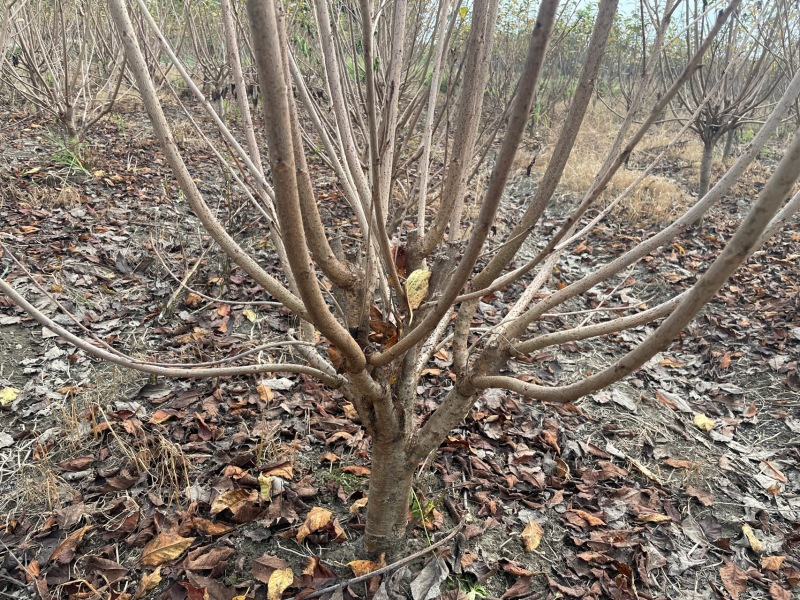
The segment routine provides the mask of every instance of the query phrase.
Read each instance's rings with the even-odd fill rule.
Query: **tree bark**
[[[405,539],[405,529],[408,519],[408,508],[413,476],[416,465],[410,464],[406,453],[404,436],[394,440],[384,441],[373,440],[371,473],[368,493],[367,522],[365,533],[365,547],[371,553],[378,552],[390,547],[393,541]]]
[[[704,142],[703,150],[700,168],[700,176],[698,192],[698,198],[705,196],[709,189],[710,185],[711,172],[713,161],[713,154],[714,146],[713,142]]]
[[[727,161],[730,157],[733,149],[733,145],[736,137],[736,133],[737,129],[735,127],[728,130],[726,136],[726,140],[722,157],[723,161]]]

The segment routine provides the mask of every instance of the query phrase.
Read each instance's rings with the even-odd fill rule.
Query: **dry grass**
[[[562,189],[581,195],[588,190],[602,165],[608,148],[612,145],[619,124],[617,118],[601,105],[596,105],[589,110],[584,122],[584,126],[579,134],[564,172],[561,182]],[[614,209],[612,217],[631,223],[643,225],[662,225],[671,221],[685,209],[690,199],[685,190],[673,179],[657,174],[652,174],[645,177]],[[642,172],[622,166],[612,180],[601,197],[601,204],[606,205],[617,197],[640,177]],[[654,149],[656,154],[665,147],[674,135],[673,131],[658,129],[640,144],[646,154],[648,148]],[[544,169],[559,131],[556,129],[550,133],[542,159],[538,160],[535,168]],[[670,153],[685,153],[684,145],[671,150],[665,160],[670,160]]]
[[[31,182],[27,185],[23,186],[13,184],[8,186],[0,192],[0,209],[4,206],[6,202],[21,205],[27,205],[33,208],[50,210],[58,208],[71,208],[81,203],[81,196],[78,190],[69,183],[65,182],[59,187],[54,187]]]

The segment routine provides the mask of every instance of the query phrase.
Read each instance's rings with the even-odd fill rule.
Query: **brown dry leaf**
[[[256,389],[259,396],[262,401],[269,402],[273,400],[275,396],[274,392],[270,386],[262,382],[257,385]]]
[[[540,524],[534,521],[530,521],[523,530],[521,537],[525,551],[530,553],[538,547],[543,539],[544,531]]]
[[[751,402],[745,410],[743,411],[742,416],[745,418],[750,419],[756,416],[757,412],[757,408],[755,402]]]
[[[63,564],[68,564],[74,557],[76,549],[81,542],[86,532],[93,528],[91,526],[86,526],[73,533],[60,543],[56,548],[50,558],[50,561],[57,561]]]
[[[379,562],[375,562],[370,560],[354,560],[346,564],[351,568],[355,577],[360,577],[368,574],[376,570],[386,566],[385,558],[385,554],[381,553]]]
[[[770,585],[769,589],[771,600],[791,600],[791,595],[790,591],[785,589],[775,582]]]
[[[234,527],[224,523],[210,520],[201,517],[193,516],[192,519],[192,524],[199,533],[208,536],[216,536],[223,535],[232,531]]]
[[[302,544],[305,539],[309,534],[327,526],[331,522],[332,511],[318,507],[313,507],[309,513],[305,521],[298,530],[296,538],[298,544]]]
[[[354,465],[350,465],[341,467],[341,471],[354,475],[359,476],[366,477],[370,476],[371,472],[370,468],[362,466]]]
[[[184,304],[188,307],[192,308],[198,306],[202,301],[202,297],[195,293],[191,292],[185,297]]]
[[[159,566],[151,573],[144,573],[141,578],[139,585],[134,595],[135,600],[142,598],[150,591],[160,584],[161,580],[160,569],[162,568]]]
[[[282,559],[272,555],[264,555],[252,561],[251,568],[253,576],[256,580],[267,584],[273,572],[277,570],[289,568],[288,563]]]
[[[598,526],[605,525],[605,522],[601,519],[583,510],[577,509],[572,509],[567,511],[576,515],[585,521],[591,526]]]
[[[291,568],[282,568],[274,570],[269,578],[267,596],[268,600],[280,600],[284,591],[293,584],[294,576]]]
[[[711,506],[714,502],[714,498],[712,494],[704,490],[691,486],[686,486],[685,493],[689,496],[696,498],[703,506]]]
[[[715,425],[715,420],[708,418],[704,413],[696,413],[693,420],[694,425],[703,431],[708,432],[712,430]]]
[[[787,477],[780,471],[776,465],[769,461],[761,461],[761,466],[766,468],[766,474],[776,480],[784,484],[788,483]]]
[[[83,471],[94,463],[95,459],[94,455],[89,455],[80,457],[59,463],[58,466],[66,471],[73,472]]]
[[[287,460],[283,460],[265,467],[261,469],[262,475],[279,477],[290,482],[293,478],[293,468],[291,463]]]
[[[541,433],[541,437],[543,442],[552,448],[556,451],[556,453],[560,454],[560,448],[558,444],[557,438],[557,434],[555,431],[548,429],[544,429]]]
[[[226,546],[214,548],[205,553],[203,548],[199,550],[200,554],[197,556],[193,556],[193,552],[199,552],[197,551],[191,551],[188,558],[184,563],[185,568],[189,570],[198,571],[211,570],[225,562],[236,552],[233,548]]]
[[[779,555],[773,556],[762,556],[760,562],[762,569],[769,571],[776,572],[780,570],[787,556]]]
[[[191,544],[196,539],[193,537],[189,538],[185,538],[175,533],[161,533],[144,547],[142,554],[141,563],[146,566],[157,566],[175,559],[181,555]]]
[[[763,552],[764,548],[762,542],[756,537],[755,533],[750,525],[745,523],[742,527],[742,531],[745,536],[746,537],[751,548],[754,552],[759,553]]]
[[[727,369],[730,365],[732,356],[730,351],[726,352],[720,360],[720,364],[719,365],[721,369]]]
[[[350,514],[359,514],[363,508],[367,505],[368,501],[368,497],[363,497],[353,502],[349,510]]]
[[[342,373],[345,369],[345,361],[344,356],[338,349],[333,346],[329,346],[327,349],[327,353],[330,361],[337,373]]]
[[[335,453],[331,452],[327,452],[321,456],[319,460],[320,463],[326,462],[333,463],[341,460]]]
[[[663,514],[657,513],[644,513],[636,515],[636,520],[640,522],[654,523],[672,521],[671,517]]]
[[[253,504],[258,499],[258,493],[254,490],[248,490],[243,488],[239,488],[225,492],[217,497],[213,502],[211,506],[210,514],[215,515],[228,508],[235,516],[243,507]]]
[[[720,574],[723,585],[734,600],[738,599],[739,595],[747,589],[747,584],[748,578],[747,574],[733,563],[723,559],[725,562],[724,566],[720,568]]]

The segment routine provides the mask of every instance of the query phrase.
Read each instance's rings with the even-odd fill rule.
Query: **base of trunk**
[[[414,469],[408,466],[406,458],[404,445],[402,441],[385,444],[377,443],[373,445],[372,465],[368,495],[367,514],[367,521],[364,540],[367,551],[372,554],[389,551],[397,542],[405,539],[408,519],[409,505]]]

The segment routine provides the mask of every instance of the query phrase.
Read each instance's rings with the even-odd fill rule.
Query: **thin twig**
[[[312,598],[316,598],[328,593],[350,585],[359,583],[370,579],[378,575],[394,570],[423,556],[429,552],[445,544],[455,537],[458,532],[464,527],[466,521],[463,521],[455,526],[447,536],[439,541],[417,552],[399,560],[391,564],[371,572],[325,588],[316,591],[302,597],[307,599]],[[294,596],[288,600],[295,600]]]

